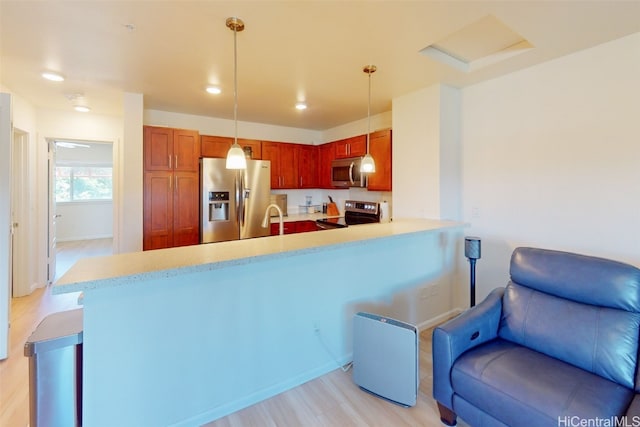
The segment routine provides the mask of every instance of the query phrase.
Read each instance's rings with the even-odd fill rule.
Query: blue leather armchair
[[[620,262],[570,253],[532,248],[517,248],[512,255],[510,266],[511,279],[506,287],[493,290],[483,302],[433,330],[433,391],[443,423],[455,426],[458,415],[472,426],[513,426],[640,425],[640,374],[637,369],[640,327],[640,269]]]

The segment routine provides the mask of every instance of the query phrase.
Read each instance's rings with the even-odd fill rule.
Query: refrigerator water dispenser
[[[209,221],[229,221],[229,192],[209,192]]]

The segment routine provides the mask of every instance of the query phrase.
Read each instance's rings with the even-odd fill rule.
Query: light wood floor
[[[402,407],[373,396],[359,389],[352,381],[351,371],[345,372],[339,369],[274,397],[215,421],[202,427],[242,427],[246,426],[291,427],[375,426],[394,427],[400,426],[413,427],[443,426],[439,419],[436,404],[432,397],[432,367],[431,338],[432,328],[420,333],[420,383],[418,400],[416,406],[409,408]],[[470,427],[459,419],[458,427]]]
[[[28,358],[24,356],[24,344],[40,322],[51,313],[78,308],[77,300],[80,293],[57,295],[52,295],[50,287],[38,289],[28,296],[12,299],[10,310],[9,350],[7,359],[0,362],[0,427],[23,427],[29,425]],[[56,278],[60,277],[67,269],[81,257],[112,254],[112,239],[99,239],[82,241],[59,243],[57,249]]]
[[[441,425],[435,402],[432,397],[432,376],[431,329],[420,333],[420,384],[417,406],[410,408],[404,408],[373,396],[359,389],[351,380],[351,371],[345,372],[339,369],[305,384],[208,424],[204,427],[220,427],[271,426],[276,427],[391,426],[429,427]],[[23,354],[23,345],[41,320],[50,313],[77,308],[77,294],[52,295],[49,288],[36,290],[32,295],[13,299],[11,305],[11,321],[9,355],[7,360],[0,362],[0,426],[15,427],[26,427],[29,423],[28,359]],[[57,275],[61,275],[81,254],[102,255],[111,251],[111,240],[95,242],[67,242],[58,246],[61,257],[58,261]],[[463,421],[459,420],[459,427],[469,427]]]

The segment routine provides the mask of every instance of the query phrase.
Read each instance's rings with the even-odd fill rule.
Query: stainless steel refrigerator
[[[270,235],[270,227],[263,228],[261,224],[266,210],[270,202],[270,160],[247,160],[247,169],[238,171],[226,169],[226,159],[210,158],[203,158],[200,163],[201,171],[201,224],[200,239],[201,243],[207,243],[251,238]]]

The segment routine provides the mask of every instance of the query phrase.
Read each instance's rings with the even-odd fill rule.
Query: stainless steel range
[[[323,218],[315,221],[319,229],[329,229],[342,228],[353,225],[375,223],[380,223],[380,208],[379,203],[375,202],[348,200],[345,203],[345,212],[344,217],[330,218]]]

